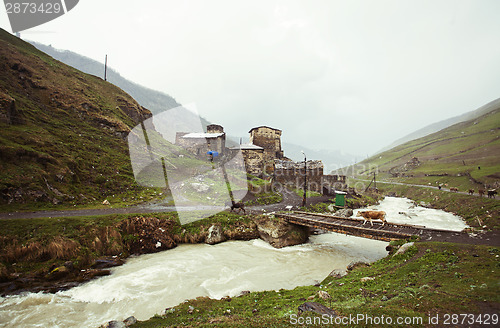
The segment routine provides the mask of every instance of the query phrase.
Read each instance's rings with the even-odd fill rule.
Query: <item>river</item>
[[[140,320],[144,320],[186,300],[202,296],[221,298],[225,296],[235,296],[246,290],[253,291],[291,289],[297,286],[314,284],[323,280],[333,269],[345,269],[350,262],[359,260],[373,262],[387,255],[385,242],[331,233],[311,236],[309,243],[276,250],[261,240],[241,241],[231,241],[215,245],[198,244],[194,245],[180,245],[173,249],[158,253],[131,257],[124,265],[112,269],[112,274],[89,282],[66,291],[54,294],[44,293],[31,293],[0,298],[0,327],[96,327],[110,320],[122,320],[132,315]],[[388,222],[400,222],[426,225],[430,227],[459,229],[466,224],[458,217],[441,211],[425,209],[415,205],[408,199],[386,197],[376,208],[387,211]]]
[[[130,258],[124,265],[114,268],[111,275],[97,279],[66,291],[54,294],[40,293],[32,293],[0,299],[0,327],[95,327],[109,320],[124,319],[131,315],[143,320],[163,311],[167,307],[174,306],[188,299],[204,296],[219,298],[226,296],[235,296],[245,290],[254,291],[266,290],[291,289],[297,286],[314,284],[321,281],[335,268],[345,269],[352,260],[375,261],[385,256],[387,243],[330,233],[311,237],[309,243],[280,249],[274,249],[262,240],[240,241],[231,241],[211,246],[206,244],[182,245],[167,251]]]

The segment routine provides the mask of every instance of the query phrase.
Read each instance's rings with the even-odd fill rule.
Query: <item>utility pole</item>
[[[307,196],[306,197],[307,189],[307,160],[304,151],[302,151],[302,152],[304,156],[304,178],[303,195],[302,206],[304,207],[306,206]]]
[[[107,55],[106,53],[105,59],[105,63],[104,76],[104,80],[107,81]]]

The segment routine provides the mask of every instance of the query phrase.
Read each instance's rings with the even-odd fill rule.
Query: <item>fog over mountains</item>
[[[283,142],[282,145],[286,156],[296,161],[302,161],[304,158],[302,151],[304,151],[308,159],[321,159],[325,165],[325,173],[346,166],[351,165],[355,162],[365,157],[365,154],[350,154],[340,150],[342,145],[342,139],[347,136],[332,137],[333,149],[315,149],[313,145],[300,145]],[[107,72],[107,81],[114,84],[122,89],[129,94],[143,106],[155,114],[181,105],[173,97],[165,93],[147,88],[128,80],[123,77],[116,71],[108,67]],[[98,76],[104,78],[104,64],[89,58],[67,50],[60,50],[53,47],[34,42],[30,42],[34,46],[58,60],[64,63],[74,67],[86,73]],[[425,136],[438,131],[456,123],[465,121],[473,118],[478,117],[487,112],[500,103],[500,99],[497,99],[473,111],[432,124],[413,132],[382,149],[378,153],[385,151],[409,141]],[[240,137],[232,136],[228,135],[228,145],[234,145],[240,143]],[[204,127],[211,123],[204,118],[200,118]],[[247,138],[241,138],[243,143],[249,142]],[[282,128],[277,125],[276,128]],[[286,129],[283,133],[287,133]],[[244,135],[245,131],[240,135]]]

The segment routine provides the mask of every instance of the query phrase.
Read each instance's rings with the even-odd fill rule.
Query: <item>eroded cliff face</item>
[[[271,215],[264,215],[254,219],[258,229],[259,237],[274,247],[279,248],[301,244],[307,241],[309,236],[309,228],[288,223]]]

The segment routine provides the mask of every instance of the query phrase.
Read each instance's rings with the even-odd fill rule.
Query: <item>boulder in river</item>
[[[256,223],[260,238],[267,242],[272,246],[276,248],[279,248],[301,244],[307,242],[309,235],[309,228],[289,223],[275,217],[265,216],[261,216],[254,219],[255,224]]]

